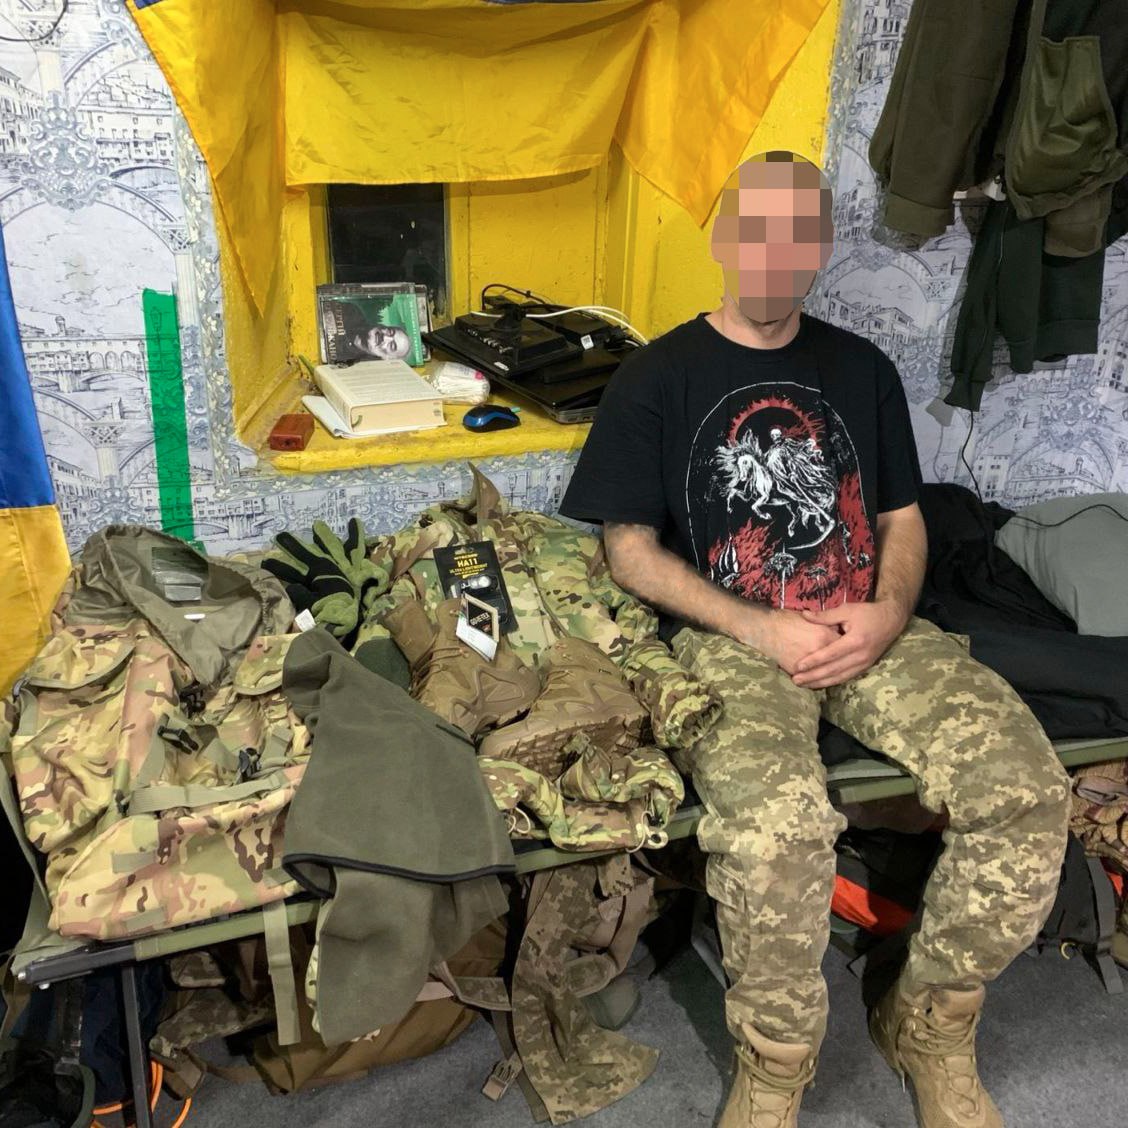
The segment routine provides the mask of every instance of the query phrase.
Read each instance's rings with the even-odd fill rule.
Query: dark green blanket
[[[284,664],[283,691],[312,734],[312,757],[287,819],[283,866],[303,887],[328,900],[320,912],[317,1010],[323,1040],[330,1045],[360,1037],[401,1017],[413,1003],[432,966],[456,952],[471,935],[507,910],[507,901],[497,875],[515,872],[514,856],[503,821],[478,770],[473,743],[395,685],[366,669],[320,628],[295,638]]]

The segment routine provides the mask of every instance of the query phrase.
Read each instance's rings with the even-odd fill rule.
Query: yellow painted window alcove
[[[725,176],[743,155],[780,146],[820,159],[838,7],[836,0],[601,0],[597,3],[492,5],[473,0],[255,0],[218,6],[193,0],[130,0],[133,14],[182,107],[211,171],[221,261],[226,349],[237,429],[258,450],[277,415],[295,406],[303,389],[294,357],[317,355],[314,288],[329,278],[324,183],[446,183],[450,299],[454,313],[476,307],[481,285],[502,280],[571,303],[595,302],[620,308],[649,337],[720,301],[720,275],[708,253],[708,219]],[[457,426],[464,408],[452,406],[440,431],[359,441],[333,440],[319,428],[305,453],[269,456],[280,471],[315,472],[359,465],[474,457],[580,446],[588,427],[558,425],[527,408],[515,430],[475,436]],[[431,123],[423,136],[406,133],[397,102],[410,103],[410,121]]]

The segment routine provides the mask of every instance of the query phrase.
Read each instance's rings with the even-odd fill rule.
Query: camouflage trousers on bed
[[[944,848],[925,891],[923,919],[909,946],[906,974],[917,984],[969,988],[994,978],[1033,940],[1053,902],[1065,849],[1070,785],[1049,741],[1026,705],[1000,676],[973,660],[960,641],[915,618],[878,663],[848,683],[820,691],[797,686],[771,659],[726,637],[684,628],[674,639],[675,655],[723,699],[721,722],[679,759],[707,809],[698,836],[707,857],[707,889],[714,900],[730,986],[726,997],[727,1023],[737,1040],[747,1043],[749,1027],[777,1041],[820,1044],[828,999],[819,967],[829,939],[829,911],[835,872],[834,843],[846,822],[828,801],[825,772],[816,745],[820,716],[906,768],[915,779],[923,806],[949,815]]]

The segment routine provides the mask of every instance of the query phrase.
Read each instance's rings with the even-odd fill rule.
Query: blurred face
[[[726,291],[747,318],[758,325],[783,320],[797,308],[810,290],[817,272],[828,262],[833,245],[832,195],[816,166],[803,162],[753,160],[745,161],[725,186],[712,235],[712,256],[722,266]]]
[[[354,338],[354,343],[358,349],[370,355],[384,359],[405,358],[410,351],[410,339],[405,330],[397,326],[374,325]]]

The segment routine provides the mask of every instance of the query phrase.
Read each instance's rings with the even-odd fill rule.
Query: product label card
[[[497,651],[499,636],[499,617],[496,609],[480,600],[468,594],[462,594],[461,599],[459,617],[456,627],[456,636],[488,660],[493,661]]]
[[[152,576],[167,602],[180,603],[200,602],[207,575],[207,564],[186,546],[163,545],[152,548],[150,558]]]
[[[507,632],[515,626],[511,605],[494,546],[491,542],[485,541],[435,548],[432,552],[445,598],[461,598],[465,593],[496,609],[500,631]]]

